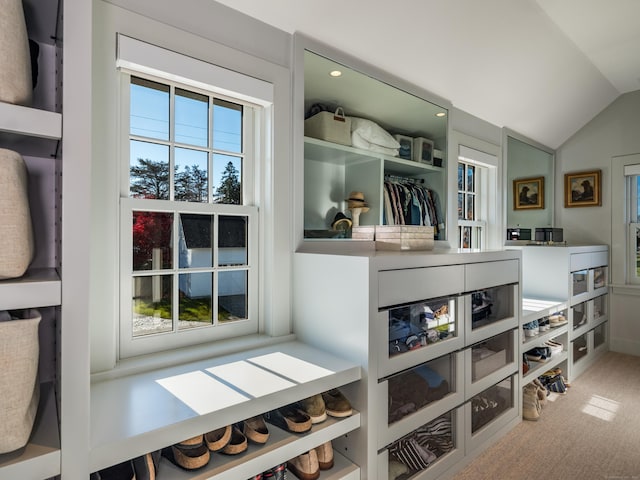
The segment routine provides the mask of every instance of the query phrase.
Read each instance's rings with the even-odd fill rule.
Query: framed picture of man
[[[565,173],[564,192],[564,207],[569,208],[576,207],[601,206],[601,170],[570,173]]]
[[[514,179],[513,184],[514,210],[541,209],[544,209],[544,177],[533,177],[535,178]]]

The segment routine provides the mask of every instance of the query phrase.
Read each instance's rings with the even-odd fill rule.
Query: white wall
[[[623,192],[613,190],[611,184],[611,167],[612,157],[617,156],[640,153],[640,90],[621,96],[561,146],[556,152],[556,225],[564,229],[564,239],[571,243],[590,243],[611,245],[611,202],[612,196]],[[627,290],[624,295],[614,289],[610,297],[610,327],[611,349],[618,351],[640,355],[640,324],[637,320],[637,315],[640,310],[640,291],[636,294]],[[563,189],[565,172],[602,169],[602,207],[564,208]],[[612,251],[613,256],[618,252]]]

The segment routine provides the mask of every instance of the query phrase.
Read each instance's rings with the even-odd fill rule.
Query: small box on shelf
[[[434,160],[434,144],[431,140],[421,137],[413,139],[413,159],[419,162],[428,164],[435,165]],[[440,162],[440,166],[442,165]]]
[[[381,225],[375,227],[376,250],[431,250],[434,246],[434,228],[430,226]]]

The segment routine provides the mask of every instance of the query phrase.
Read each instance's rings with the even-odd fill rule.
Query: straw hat
[[[362,208],[362,211],[365,212],[369,211],[368,205],[365,201],[363,192],[353,191],[349,195],[349,196],[346,200],[348,203],[348,208],[351,209],[358,208]]]

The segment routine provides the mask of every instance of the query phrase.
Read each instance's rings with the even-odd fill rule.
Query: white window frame
[[[260,303],[259,292],[259,217],[255,201],[259,194],[256,190],[259,165],[269,142],[265,132],[271,131],[270,115],[273,99],[272,85],[262,81],[120,35],[118,35],[118,65],[120,73],[120,165],[120,310],[118,358],[122,359],[220,340],[258,333],[260,329],[259,308]],[[203,213],[213,215],[240,215],[248,217],[247,264],[239,269],[247,271],[247,319],[223,325],[212,325],[182,330],[178,330],[176,320],[172,332],[132,337],[132,286],[134,276],[132,270],[132,238],[131,233],[132,215],[134,210],[173,212],[177,220],[178,213]],[[129,100],[130,79],[132,75],[169,85],[172,91],[177,87],[243,104],[245,108],[243,123],[243,205],[230,205],[197,203],[168,200],[149,200],[129,198],[129,118]],[[213,275],[230,268],[212,268]],[[206,81],[218,82],[214,85],[206,83]],[[174,284],[174,295],[178,287]],[[188,268],[184,273],[192,272]],[[174,274],[179,270],[176,266]]]
[[[455,196],[451,196],[454,208],[457,225],[456,234],[456,247],[460,248],[462,241],[460,237],[462,231],[461,227],[467,225],[481,227],[482,232],[480,249],[484,250],[501,248],[501,241],[502,237],[500,233],[503,229],[499,207],[502,189],[498,180],[501,176],[501,167],[502,152],[500,146],[459,132],[453,131],[452,138],[457,154],[457,161],[455,165]],[[476,214],[481,219],[475,222],[457,219],[457,174],[458,160],[476,166],[476,197]]]
[[[639,193],[636,182],[632,180],[640,174],[640,154],[617,156],[612,158],[612,201],[611,220],[612,218],[611,273],[613,288],[628,286],[635,289],[640,289],[640,278],[637,274],[637,253],[636,233],[640,226],[637,220],[638,216],[637,202]]]
[[[485,189],[486,181],[486,176],[485,167],[481,166],[471,159],[458,156],[458,166],[463,165],[466,173],[467,167],[474,167],[474,183],[473,192],[467,190],[466,174],[463,183],[465,189],[457,191],[458,195],[461,193],[465,195],[472,193],[474,200],[474,219],[471,220],[458,218],[458,247],[462,249],[481,249],[484,245],[486,241],[485,228],[486,230],[486,222],[481,218],[486,218],[486,200]],[[472,231],[472,241],[469,247],[463,247],[463,231],[467,227],[471,227]]]

